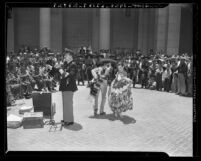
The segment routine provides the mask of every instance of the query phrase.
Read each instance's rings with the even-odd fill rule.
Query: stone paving
[[[23,129],[23,127],[16,129],[8,129],[7,133],[8,139],[8,150],[11,151],[86,151],[150,151],[165,152],[171,156],[192,156],[192,98],[179,96],[172,93],[163,92],[137,88],[133,88],[134,107],[132,111],[125,112],[122,119],[116,119],[112,114],[107,102],[106,103],[105,108],[106,116],[102,116],[94,117],[91,99],[89,99],[89,89],[84,86],[78,86],[79,90],[74,94],[74,112],[75,124],[68,127],[64,127],[62,131],[48,132],[50,127],[49,125],[45,125],[44,128],[32,129]],[[58,101],[61,96],[59,91],[54,94],[54,101],[57,101],[55,120],[58,121],[62,119],[62,110]],[[18,114],[19,106],[14,106],[8,111],[8,115],[11,113]],[[32,99],[25,100],[26,105],[32,105]],[[20,100],[16,103],[18,104],[23,101]]]

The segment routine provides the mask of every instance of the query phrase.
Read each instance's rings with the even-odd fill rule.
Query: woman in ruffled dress
[[[108,102],[111,109],[116,117],[118,117],[122,118],[122,117],[121,113],[126,111],[128,110],[132,110],[133,108],[133,101],[131,89],[132,84],[132,80],[128,78],[127,79],[127,74],[125,70],[124,69],[123,63],[119,62],[121,63],[118,63],[118,71],[116,75],[116,78],[112,81],[108,94]]]

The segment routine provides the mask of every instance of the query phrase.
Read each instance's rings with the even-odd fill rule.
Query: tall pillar
[[[93,51],[97,51],[99,48],[99,25],[100,27],[99,21],[100,23],[99,18],[99,13],[98,15],[99,9],[95,8],[93,8],[92,15],[92,49]]]
[[[150,49],[155,49],[155,40],[156,30],[157,32],[156,27],[156,9],[148,9],[149,13],[148,20],[148,26],[147,24],[148,28],[147,41],[147,47],[148,53]]]
[[[63,9],[53,8],[51,10],[51,38],[50,45],[52,50],[53,48],[54,52],[61,52],[62,50],[62,40],[63,42],[62,38],[63,36],[62,30],[63,32],[62,17],[62,13]]]
[[[157,28],[156,45],[156,50],[159,51],[166,51],[167,49],[167,38],[168,34],[167,36],[168,30],[168,14],[169,12],[168,7],[164,7],[166,8],[159,8],[157,11],[158,15],[156,16],[158,17],[157,20]]]
[[[10,13],[11,15],[12,16],[7,19],[7,52],[14,52],[14,23],[13,18],[14,20],[13,15],[14,14]]]
[[[143,13],[143,9],[139,9],[139,14],[138,29],[138,49],[142,51],[143,45],[143,40],[142,36],[143,32],[143,26],[142,28],[143,24],[144,14]]]
[[[41,48],[45,47],[50,48],[50,8],[40,8],[40,48]]]
[[[146,55],[148,51],[148,34],[149,20],[150,14],[148,9],[144,9],[143,13],[144,13],[143,23],[142,28],[143,26],[143,31],[142,35],[143,41],[142,39],[143,44],[142,47],[143,45],[142,53]]]
[[[108,8],[103,8],[105,9],[100,9],[100,34],[99,45],[99,49],[110,49],[110,9]]]
[[[147,9],[140,9],[139,13],[139,17],[138,32],[138,49],[142,51],[143,54],[146,54],[148,50],[147,50],[148,34],[148,25],[149,25],[148,23],[149,13]]]
[[[168,24],[168,28],[167,45],[167,54],[171,55],[174,54],[178,54],[179,50],[180,31],[181,12],[181,5],[179,4],[171,4],[168,6],[169,12]]]
[[[187,4],[189,5],[185,7],[182,7],[181,14],[180,32],[180,40],[179,49],[179,53],[190,53],[192,54],[193,45],[192,41],[193,43],[193,17],[192,6],[191,4]],[[194,24],[196,24],[195,22]]]

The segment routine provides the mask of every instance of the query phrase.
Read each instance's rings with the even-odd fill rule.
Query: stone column
[[[143,54],[147,54],[147,50],[148,34],[148,17],[149,13],[148,10],[144,9],[140,9],[139,14],[138,32],[138,49],[140,49],[141,50]]]
[[[103,8],[105,9],[100,9],[100,34],[99,38],[100,36],[99,43],[99,49],[110,49],[110,9],[108,8]]]
[[[143,13],[143,9],[139,9],[139,14],[138,29],[138,49],[141,50],[142,50],[143,46],[143,40],[142,36],[143,32],[143,26],[142,28],[143,23],[143,19],[144,17]]]
[[[40,8],[40,48],[41,48],[45,47],[50,48],[50,8]]]
[[[95,8],[93,8],[92,15],[92,49],[93,51],[97,51],[99,48],[99,25],[100,27],[99,21],[100,23],[99,18],[99,9]]]
[[[54,50],[54,52],[62,52],[62,44],[63,32],[62,32],[63,30],[62,23],[63,25],[62,20],[62,15],[63,9],[59,8],[61,9],[56,8],[52,8],[51,11],[51,42],[50,47],[51,45],[52,50]]]
[[[148,16],[149,14],[148,19],[148,23],[147,27],[148,25],[147,41],[148,39],[147,44],[147,50],[149,53],[150,49],[154,49],[155,51],[155,43],[156,27],[156,9],[148,9],[149,13]]]
[[[158,51],[162,51],[160,50],[166,51],[167,49],[167,41],[168,25],[168,14],[169,12],[168,7],[164,7],[166,8],[159,8],[157,11],[157,15],[158,13],[157,18],[158,16],[157,21],[157,28],[156,45],[156,50]]]
[[[169,11],[168,24],[168,28],[167,45],[167,53],[170,55],[174,54],[178,54],[179,48],[180,33],[180,29],[181,13],[181,5],[179,4],[170,4],[168,7]]]
[[[7,19],[7,52],[14,52],[14,22],[13,19],[14,21],[13,15],[11,12],[11,17]]]

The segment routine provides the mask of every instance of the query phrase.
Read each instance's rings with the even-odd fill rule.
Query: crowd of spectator
[[[193,57],[186,54],[181,54],[169,55],[162,53],[154,53],[153,50],[144,54],[139,50],[135,51],[130,49],[123,49],[119,48],[114,50],[101,50],[97,52],[92,51],[91,47],[82,47],[75,51],[65,48],[63,52],[53,52],[49,49],[45,48],[40,49],[31,49],[27,46],[25,46],[16,53],[8,53],[6,59],[6,82],[7,104],[12,105],[16,99],[27,98],[34,90],[43,91],[55,91],[60,79],[59,69],[62,68],[65,63],[64,58],[65,53],[72,52],[74,60],[77,66],[77,82],[79,86],[81,81],[83,86],[87,80],[87,86],[88,86],[93,77],[91,73],[91,70],[96,67],[102,58],[112,59],[123,62],[128,77],[133,80],[133,87],[136,88],[136,84],[140,84],[141,88],[146,88],[146,89],[170,92],[183,96],[192,96],[193,68]],[[113,64],[113,70],[111,78],[115,78],[116,68],[115,64]]]

